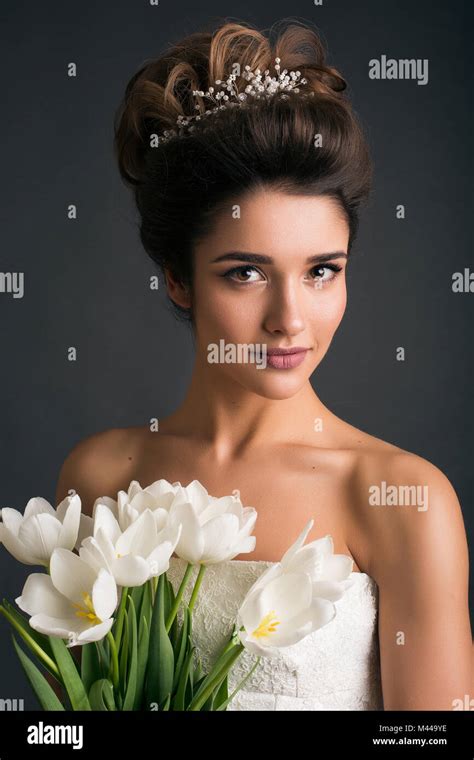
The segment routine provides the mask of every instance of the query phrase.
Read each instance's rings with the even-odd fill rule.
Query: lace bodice
[[[227,711],[248,710],[383,710],[377,630],[378,587],[374,579],[365,573],[353,572],[347,582],[348,588],[342,598],[335,602],[337,614],[329,624],[311,633],[295,644],[281,649],[276,657],[271,659],[262,657],[253,673],[227,707]],[[257,560],[229,560],[206,568],[193,611],[193,642],[201,659],[204,672],[209,671],[222,647],[230,639],[239,606],[253,583],[267,567],[276,563]],[[256,656],[245,650],[229,672],[228,687],[230,694],[255,664]],[[167,574],[176,594],[188,563],[180,558],[171,557]],[[197,576],[198,568],[194,567],[183,597],[188,603]],[[182,623],[182,611],[179,607],[178,620]]]

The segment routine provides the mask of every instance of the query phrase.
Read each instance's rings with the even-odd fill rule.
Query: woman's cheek
[[[212,299],[209,298],[206,308],[207,322],[210,328],[218,332],[221,337],[228,336],[229,339],[233,337],[237,339],[245,334],[246,326],[251,326],[255,319],[259,319],[261,305],[256,304],[252,304],[252,299],[246,298],[242,294],[226,293],[214,293]]]
[[[347,302],[347,293],[345,285],[335,290],[321,294],[321,298],[315,301],[311,314],[311,317],[316,333],[322,330],[332,336],[337,329],[344,315]]]
[[[208,292],[207,297],[201,296],[196,318],[196,327],[197,331],[207,343],[216,342],[223,338],[227,342],[241,342],[244,334],[246,324],[250,322],[250,317],[243,304],[243,299],[233,298],[228,295],[215,292]]]

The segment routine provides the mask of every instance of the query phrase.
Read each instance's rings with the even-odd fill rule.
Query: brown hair
[[[177,43],[156,59],[147,60],[129,81],[115,118],[114,145],[121,177],[133,190],[140,217],[140,239],[147,253],[163,270],[168,269],[178,281],[192,290],[193,268],[193,245],[208,234],[217,215],[243,194],[261,186],[297,195],[327,195],[336,200],[349,224],[349,251],[357,233],[359,204],[369,195],[372,169],[368,148],[360,124],[345,94],[346,82],[339,72],[326,64],[325,48],[317,31],[308,25],[293,21],[273,25],[268,37],[248,24],[223,21],[215,31],[194,33]],[[281,69],[299,70],[308,83],[300,85],[300,94],[289,92],[286,98],[249,98],[244,107],[223,109],[196,123],[193,131],[152,147],[150,137],[175,128],[178,116],[196,115],[193,89],[206,91],[218,80],[226,80],[236,64],[276,74],[273,68],[275,57],[281,58]],[[192,310],[185,310],[174,304],[177,314],[192,322]],[[238,76],[235,84],[241,93],[249,82]],[[322,147],[314,148],[315,134],[321,134]],[[302,91],[315,96],[301,98]],[[201,100],[203,111],[210,106]]]

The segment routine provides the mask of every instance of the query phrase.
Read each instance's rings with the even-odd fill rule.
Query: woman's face
[[[239,207],[229,205],[229,213],[221,215],[212,233],[195,247],[194,303],[196,348],[218,380],[222,373],[248,390],[271,399],[290,398],[305,384],[326,353],[344,314],[346,303],[345,269],[349,234],[348,224],[336,202],[327,197],[294,196],[267,189],[253,192],[240,200]],[[210,344],[219,345],[222,340],[225,346],[252,345],[264,349],[301,347],[306,349],[299,364],[286,361],[266,357],[266,368],[257,368],[264,354],[255,354],[255,359],[249,363],[237,360],[233,363],[210,363],[208,357]]]

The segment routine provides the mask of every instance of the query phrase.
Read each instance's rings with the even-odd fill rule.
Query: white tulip
[[[244,507],[239,499],[234,495],[217,498],[210,496],[205,488],[197,480],[193,480],[186,488],[177,483],[175,496],[169,508],[170,520],[172,525],[183,524],[182,532],[176,548],[176,554],[181,558],[193,564],[213,564],[228,560],[239,554],[253,551],[256,544],[256,538],[250,535],[257,519],[257,511],[252,507]]]
[[[21,609],[32,616],[29,621],[31,627],[44,634],[69,640],[68,647],[76,646],[103,639],[111,628],[114,621],[112,616],[117,606],[118,600],[117,586],[112,575],[103,568],[96,570],[71,551],[59,548],[52,553],[50,565],[50,575],[35,572],[27,578],[21,596],[15,600]]]
[[[304,542],[314,523],[314,519],[310,519],[297,539],[284,555],[281,560],[281,565],[289,572],[305,572],[309,574],[313,582],[313,591],[314,595],[336,602],[352,584],[349,577],[353,570],[354,561],[350,556],[342,554],[334,554],[334,543],[331,535],[327,535],[304,546]]]
[[[135,480],[131,481],[127,492],[123,491],[119,491],[117,501],[117,518],[124,531],[131,524],[147,509],[154,511],[161,509],[168,512],[174,497],[178,483],[172,484],[165,479],[159,479],[143,489],[139,482]]]
[[[181,533],[181,525],[170,525],[168,511],[161,509],[151,510],[147,508],[130,525],[126,530],[122,531],[118,521],[110,508],[104,504],[98,504],[94,512],[93,535],[83,540],[79,553],[80,557],[97,570],[101,567],[106,568],[114,577],[118,586],[140,586],[152,577],[160,575],[169,568],[169,560],[175,549]]]
[[[51,555],[56,548],[73,549],[76,543],[80,524],[81,502],[79,495],[67,496],[54,510],[50,503],[41,497],[34,497],[28,501],[23,515],[15,509],[6,507],[1,510],[0,541],[5,547],[16,559],[25,564],[49,566]]]
[[[143,489],[137,480],[132,480],[127,491],[119,490],[116,500],[106,496],[99,497],[95,500],[92,510],[92,516],[82,514],[81,519],[80,535],[75,548],[80,546],[85,538],[92,536],[96,510],[101,505],[107,506],[116,519],[123,532],[147,509],[154,511],[158,509],[162,509],[167,512],[175,494],[178,483],[171,484],[166,479],[160,479]]]
[[[287,551],[281,561],[267,568],[250,588],[238,611],[237,622],[238,634],[241,643],[254,654],[269,657],[276,656],[279,649],[296,643],[309,634],[329,623],[337,613],[334,603],[352,585],[348,576],[352,573],[353,560],[345,555],[334,555],[332,538],[328,535],[303,547],[303,543],[314,522],[310,520],[296,541]]]

